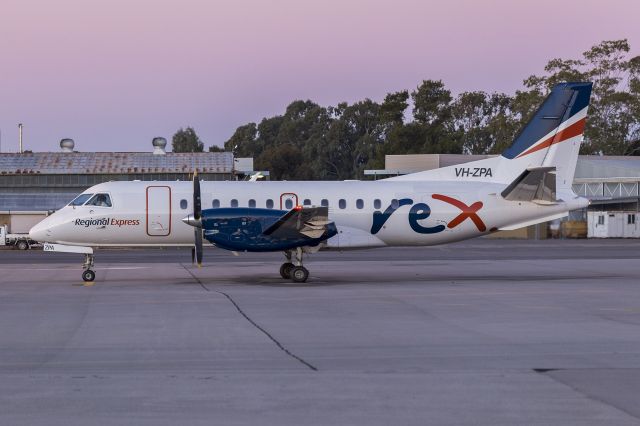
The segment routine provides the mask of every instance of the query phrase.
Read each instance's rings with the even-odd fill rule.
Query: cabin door
[[[171,231],[171,189],[167,186],[148,186],[146,192],[146,228],[148,236],[168,236]]]

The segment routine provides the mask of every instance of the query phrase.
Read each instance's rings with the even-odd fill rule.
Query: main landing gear
[[[295,263],[292,263],[292,259],[293,255],[292,251],[285,251],[285,256],[287,260],[280,268],[280,275],[285,279],[290,279],[294,282],[299,283],[304,283],[308,279],[309,271],[302,265],[302,258],[303,252],[301,246],[295,249]]]
[[[88,282],[93,282],[95,279],[95,272],[91,269],[94,265],[94,254],[85,254],[85,260],[83,266],[83,270],[82,277],[83,281]]]

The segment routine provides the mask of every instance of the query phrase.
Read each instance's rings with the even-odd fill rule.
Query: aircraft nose
[[[32,227],[29,232],[29,238],[35,241],[42,242],[46,242],[50,235],[49,230],[47,224],[48,220],[44,218],[44,220]]]

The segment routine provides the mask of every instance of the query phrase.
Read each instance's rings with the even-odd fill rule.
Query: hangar
[[[10,233],[26,233],[36,223],[49,213],[62,207],[72,200],[76,195],[91,186],[102,182],[140,180],[145,181],[168,180],[190,180],[193,172],[197,171],[203,180],[231,180],[242,179],[253,172],[253,158],[235,158],[232,152],[205,152],[183,153],[166,152],[166,139],[156,137],[153,141],[153,151],[145,152],[78,152],[74,150],[75,145],[72,139],[63,139],[60,143],[61,150],[57,152],[0,153],[0,226],[7,225]],[[267,171],[261,174],[268,175]]]

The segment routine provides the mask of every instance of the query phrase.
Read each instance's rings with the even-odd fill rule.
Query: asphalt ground
[[[232,254],[215,249],[206,250],[204,268],[191,266],[190,250],[103,250],[96,253],[97,282],[86,286],[80,279],[82,256],[36,251],[0,251],[0,425],[300,425],[355,424],[378,425],[640,425],[640,242],[628,240],[517,241],[479,240],[438,247],[319,253],[309,257],[310,281],[304,285],[282,281],[277,272],[283,256],[275,254]]]

